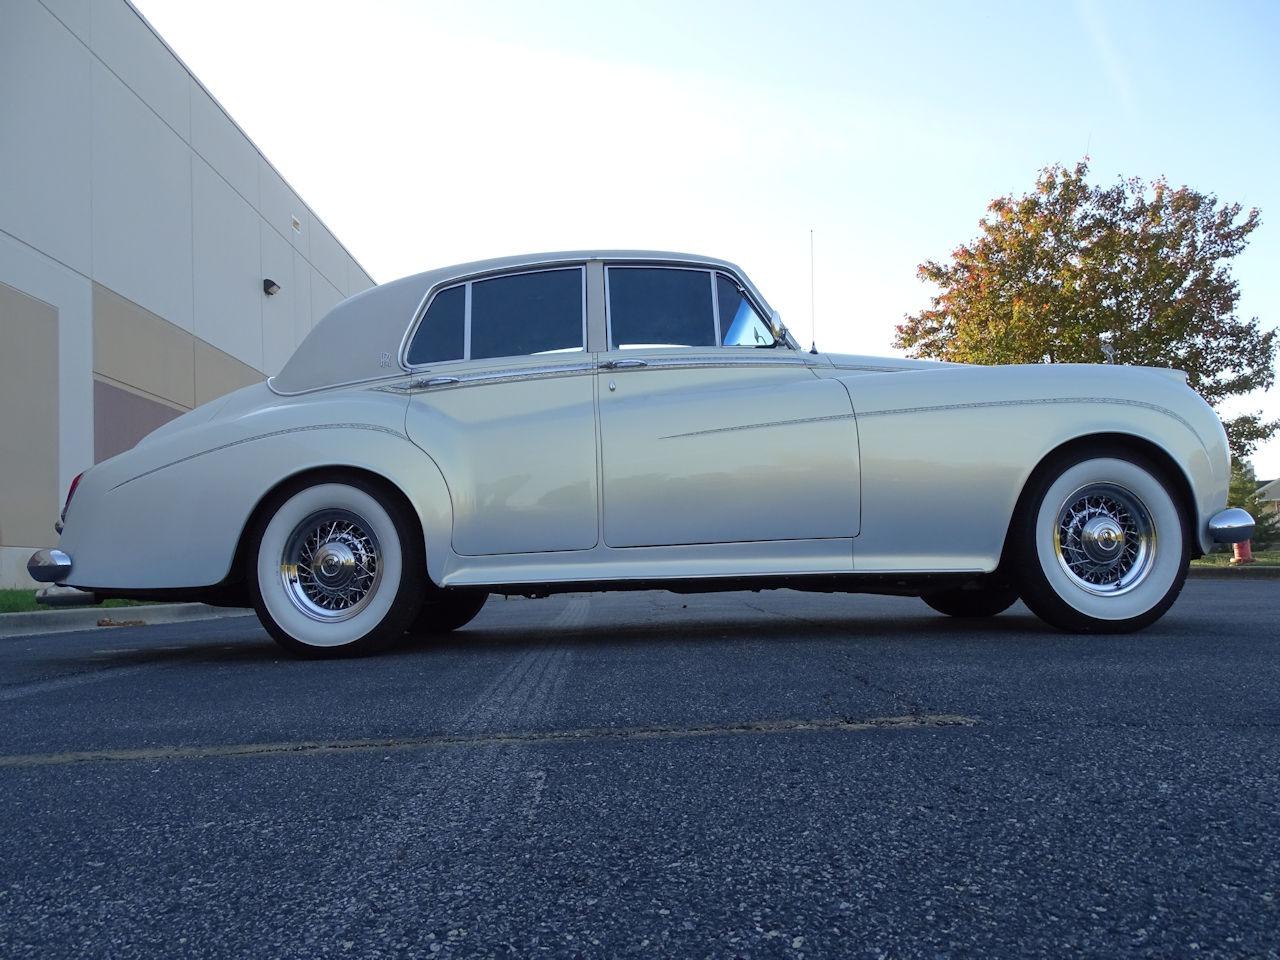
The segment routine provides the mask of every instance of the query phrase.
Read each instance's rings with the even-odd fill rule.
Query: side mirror
[[[785,329],[779,312],[775,309],[771,313],[769,320],[769,325],[775,339],[775,343],[781,343],[785,342],[786,338],[784,333]]]

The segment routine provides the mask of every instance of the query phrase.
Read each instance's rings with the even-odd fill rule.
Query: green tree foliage
[[[1260,482],[1249,462],[1236,460],[1233,464],[1228,497],[1228,504],[1242,507],[1255,518],[1256,526],[1253,541],[1255,545],[1280,543],[1280,526],[1275,515],[1265,511],[1258,495]]]
[[[1262,330],[1257,318],[1243,319],[1235,315],[1240,291],[1229,267],[1260,223],[1260,213],[1160,179],[1148,184],[1132,178],[1104,188],[1087,184],[1087,159],[1071,169],[1058,165],[1042,169],[1032,193],[993,200],[976,239],[955,249],[949,263],[929,261],[919,266],[918,275],[940,288],[928,308],[906,318],[897,328],[895,345],[915,356],[971,363],[1106,362],[1106,345],[1117,363],[1185,369],[1192,385],[1215,408],[1224,399],[1274,385],[1277,332]],[[1235,456],[1242,459],[1280,426],[1253,412],[1226,423]]]

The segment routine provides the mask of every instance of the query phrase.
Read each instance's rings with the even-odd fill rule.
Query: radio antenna
[[[810,228],[810,261],[811,327],[811,354],[817,354],[816,343],[816,319],[815,286],[814,245],[814,230]]]

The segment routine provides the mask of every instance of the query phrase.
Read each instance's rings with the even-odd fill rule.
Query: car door
[[[457,554],[468,556],[591,549],[599,540],[593,356],[586,352],[584,266],[522,271],[464,282],[434,293],[408,348],[407,360],[416,374],[407,413],[407,433],[438,464],[448,486],[453,512],[452,547]]]
[[[837,381],[818,377],[807,354],[773,343],[773,335],[737,279],[721,271],[663,266],[609,265],[605,274],[609,352],[600,355],[598,373],[604,539],[609,548],[855,537],[860,527],[857,427],[847,389]]]

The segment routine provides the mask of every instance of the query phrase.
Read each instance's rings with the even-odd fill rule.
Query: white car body
[[[740,269],[724,261],[669,253],[596,251],[509,258],[432,271],[365,291],[334,308],[315,328],[278,376],[197,408],[84,474],[65,514],[56,580],[104,595],[235,599],[249,522],[270,491],[306,472],[339,468],[383,478],[412,503],[426,547],[426,577],[436,586],[534,593],[573,586],[799,584],[807,577],[841,577],[846,589],[902,589],[939,575],[980,576],[998,570],[1018,500],[1037,466],[1067,446],[1107,437],[1168,465],[1199,554],[1217,539],[1238,539],[1243,520],[1226,508],[1230,458],[1221,422],[1178,371],[1117,366],[1049,365],[987,367],[803,352],[777,324],[776,316]],[[488,278],[567,268],[581,271],[583,348],[569,351],[412,364],[408,353],[418,324],[437,292]],[[782,339],[778,346],[612,347],[608,278],[633,266],[705,271],[732,284]]]

